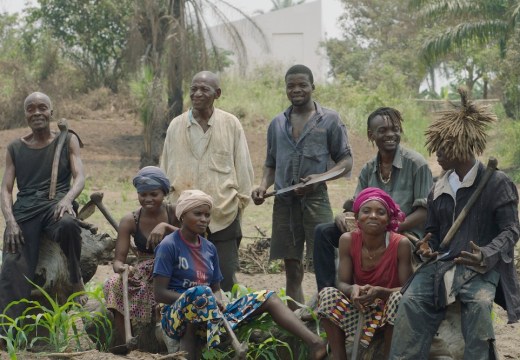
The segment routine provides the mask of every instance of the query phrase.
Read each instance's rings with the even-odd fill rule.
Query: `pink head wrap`
[[[204,205],[208,205],[211,209],[213,205],[213,200],[211,196],[199,190],[184,190],[181,194],[177,201],[176,205],[175,214],[179,220],[182,216],[182,215],[191,210],[199,206]]]
[[[386,229],[392,231],[397,231],[400,223],[404,221],[406,216],[400,209],[399,205],[384,191],[378,188],[373,187],[369,187],[360,192],[357,196],[355,200],[353,205],[353,209],[354,213],[358,214],[361,207],[366,203],[373,200],[377,201],[384,205],[386,209],[390,219],[390,221]]]

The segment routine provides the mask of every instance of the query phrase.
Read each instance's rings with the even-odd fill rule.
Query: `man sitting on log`
[[[6,311],[8,304],[14,301],[30,297],[32,286],[26,279],[33,280],[38,261],[41,239],[44,235],[59,243],[68,260],[68,268],[73,292],[84,290],[80,266],[81,244],[81,228],[75,217],[73,203],[84,187],[85,181],[82,162],[80,156],[80,139],[68,130],[65,122],[59,121],[60,133],[51,131],[50,122],[53,112],[51,100],[46,94],[35,92],[26,97],[24,104],[25,117],[31,133],[10,143],[7,149],[6,166],[0,191],[1,207],[6,223],[3,247],[3,261],[0,276],[0,312],[14,319],[20,316],[24,309],[23,305],[12,306]],[[13,205],[13,190],[15,178],[18,190],[16,201]],[[87,301],[86,295],[77,299],[81,304]]]
[[[426,262],[415,274],[400,303],[394,327],[394,334],[400,334],[392,339],[390,359],[427,359],[432,339],[445,315],[447,306],[456,300],[461,302],[461,325],[465,344],[464,359],[497,359],[492,317],[493,300],[506,309],[509,322],[517,322],[520,318],[520,291],[514,263],[514,247],[519,238],[520,230],[518,215],[518,192],[514,183],[490,161],[487,168],[474,157],[483,153],[486,142],[485,129],[488,123],[495,119],[495,115],[469,101],[465,90],[459,90],[462,97],[462,106],[444,112],[441,118],[430,125],[426,133],[428,151],[436,153],[438,162],[446,172],[436,183],[429,194],[427,206],[426,236],[419,243],[417,252]]]

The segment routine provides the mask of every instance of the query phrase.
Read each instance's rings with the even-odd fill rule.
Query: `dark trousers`
[[[71,283],[78,283],[81,279],[80,259],[81,255],[81,229],[76,219],[67,213],[58,221],[53,221],[54,206],[48,210],[31,219],[19,224],[23,235],[25,243],[17,253],[8,253],[4,245],[2,266],[0,276],[0,311],[4,312],[5,308],[10,302],[30,297],[32,286],[26,279],[27,278],[33,282],[38,261],[40,244],[43,233],[58,243],[68,260],[69,279]],[[14,319],[22,314],[25,308],[22,303],[9,309],[6,314]]]
[[[237,218],[225,229],[212,233],[208,231],[208,240],[212,242],[216,247],[219,259],[219,264],[221,272],[224,278],[221,283],[222,290],[227,292],[232,290],[233,285],[238,282],[237,281],[235,273],[239,268],[239,263],[238,250],[242,237],[239,215]]]
[[[326,287],[334,287],[336,282],[335,248],[336,250],[339,246],[339,239],[342,233],[334,223],[326,223],[315,226],[314,237],[314,267],[318,291],[319,291]]]

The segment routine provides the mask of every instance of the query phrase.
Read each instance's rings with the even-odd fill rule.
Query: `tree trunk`
[[[67,259],[56,242],[44,237],[39,252],[39,259],[36,271],[34,282],[43,288],[52,298],[57,298],[59,303],[64,303],[68,297],[72,294],[72,284],[70,284],[67,263]],[[89,230],[82,228],[82,239],[81,270],[84,283],[87,283],[94,275],[97,269],[98,264],[107,262],[113,259],[113,251],[115,247],[115,240],[105,233],[99,234],[94,234]],[[36,292],[33,292],[35,300],[39,300],[42,296]]]

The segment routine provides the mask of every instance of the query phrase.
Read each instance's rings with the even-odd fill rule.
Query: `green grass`
[[[103,294],[101,286],[96,286],[93,290],[77,292],[70,295],[64,304],[60,304],[39,286],[28,280],[46,299],[42,302],[33,300],[23,299],[11,303],[7,306],[6,311],[13,306],[20,304],[24,304],[26,308],[20,317],[14,319],[0,313],[0,326],[7,327],[7,336],[0,336],[6,343],[9,356],[11,360],[17,360],[17,354],[38,345],[38,349],[43,347],[44,351],[52,352],[83,351],[85,342],[91,348],[105,346],[99,339],[110,339],[111,333],[111,322],[100,313],[87,311],[75,301],[76,297],[85,293],[91,298],[102,302]],[[96,329],[96,334],[90,337],[79,327],[88,322],[91,327]],[[95,338],[93,343],[91,337]]]

